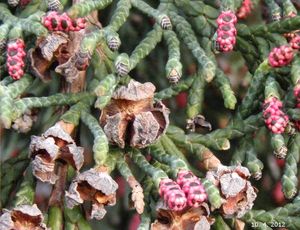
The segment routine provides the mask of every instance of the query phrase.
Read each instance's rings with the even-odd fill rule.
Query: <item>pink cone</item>
[[[293,57],[293,49],[288,45],[282,45],[284,46],[277,47],[272,50],[269,55],[269,62],[270,66],[275,67],[282,67],[287,65],[292,61]]]
[[[62,31],[66,32],[71,31],[78,31],[85,28],[86,24],[85,19],[83,18],[71,19],[66,13],[60,14],[55,11],[51,11],[47,13],[47,14],[43,19],[43,24],[48,30],[53,31]]]
[[[23,40],[21,39],[17,39],[9,42],[7,46],[7,58],[6,63],[9,74],[14,80],[18,80],[24,75],[24,71],[23,69],[25,65],[24,59],[26,55],[24,48],[25,48],[25,44]]]
[[[179,211],[185,208],[186,207],[186,203],[187,201],[184,193],[176,182],[172,180],[167,178],[168,179],[164,179],[160,182],[159,193],[160,195],[164,200],[170,209],[175,211]]]
[[[280,101],[275,97],[271,97],[267,99],[266,99],[263,106],[263,116],[265,120],[265,123],[269,130],[274,133],[279,134],[283,133],[288,123],[289,119],[287,115],[282,111],[282,102]]]
[[[201,203],[202,203],[207,199],[207,195],[203,186],[201,182],[191,171],[185,170],[181,170],[177,175],[177,183],[181,185],[180,186],[185,194],[187,198],[187,204],[192,207],[199,207]]]
[[[228,23],[236,24],[237,22],[237,18],[235,14],[231,11],[222,11],[220,15],[218,16],[217,21],[218,26],[222,24],[230,24]]]
[[[192,179],[196,178],[196,177],[191,171],[187,170],[180,170],[177,175],[177,177],[176,181],[179,186],[182,187],[185,182],[186,184],[186,182],[191,180]]]
[[[294,49],[298,49],[296,50],[300,49],[300,36],[298,35],[296,36],[290,40],[289,45],[290,43],[290,46]]]
[[[232,51],[236,42],[236,36],[237,32],[235,26],[237,19],[234,13],[230,11],[222,11],[217,20],[218,29],[217,30],[217,37],[216,39],[218,50],[222,52],[227,52]]]
[[[245,19],[251,12],[252,8],[252,4],[251,0],[244,0],[241,6],[238,10],[237,15],[238,18]]]

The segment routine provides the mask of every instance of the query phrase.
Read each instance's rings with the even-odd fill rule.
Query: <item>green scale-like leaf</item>
[[[92,133],[94,137],[93,151],[94,153],[94,159],[97,165],[101,165],[104,164],[105,160],[106,160],[109,148],[107,138],[104,132],[100,126],[99,123],[96,118],[95,118],[90,114],[86,112],[82,112],[81,117],[82,120],[88,127]]]
[[[184,42],[191,51],[197,60],[199,64],[202,68],[203,75],[207,82],[211,81],[214,77],[216,69],[215,65],[207,56],[204,51],[200,46],[198,42],[194,32],[191,27],[191,26],[185,19],[174,12],[170,12],[171,19],[174,25],[179,36]]]

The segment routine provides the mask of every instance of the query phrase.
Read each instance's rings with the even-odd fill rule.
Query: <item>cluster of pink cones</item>
[[[269,97],[269,98],[265,100],[263,107],[264,109],[263,114],[265,121],[265,123],[269,130],[276,134],[280,134],[284,132],[286,126],[287,126],[289,119],[287,115],[282,111],[282,103],[280,100],[275,97]]]
[[[219,51],[223,52],[227,52],[232,51],[236,42],[236,38],[237,32],[235,26],[237,22],[237,18],[235,14],[231,11],[223,11],[221,13],[217,19],[217,23],[218,27],[217,32],[217,37],[216,41],[218,46]]]
[[[85,19],[83,18],[71,19],[66,13],[60,14],[58,12],[54,11],[51,11],[47,13],[47,14],[43,19],[43,24],[48,30],[53,31],[62,31],[66,32],[71,31],[79,31],[85,28],[86,24]]]
[[[288,65],[293,59],[294,54],[293,52],[293,48],[289,45],[283,45],[279,47],[276,47],[270,52],[268,60],[269,61],[269,65],[273,67],[282,67]]]
[[[21,39],[10,40],[7,46],[7,58],[6,63],[8,70],[10,76],[15,80],[19,80],[24,74],[24,68],[25,64],[24,59],[26,55],[24,41]]]
[[[179,211],[183,209],[187,206],[192,207],[198,207],[207,199],[207,195],[203,186],[201,182],[191,171],[185,170],[181,170],[177,175],[176,182],[168,178],[167,179],[163,179],[160,183],[159,191],[160,195],[167,204],[169,208],[175,211]]]

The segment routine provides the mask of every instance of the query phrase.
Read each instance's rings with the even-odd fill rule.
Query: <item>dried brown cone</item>
[[[113,93],[110,104],[103,109],[100,118],[100,123],[103,128],[106,135],[111,143],[116,144],[123,149],[127,143],[132,147],[143,148],[156,141],[165,131],[169,123],[169,110],[161,103],[152,104],[155,90],[155,86],[149,82],[143,84],[133,80],[131,80],[127,86],[122,86]]]
[[[144,202],[144,195],[143,190],[139,182],[133,177],[129,177],[129,178],[127,181],[129,185],[132,189],[131,200],[133,204],[133,205],[136,210],[138,214],[142,214],[144,210],[145,203]]]
[[[189,230],[199,229],[204,230],[209,230],[211,225],[214,223],[214,219],[208,216],[210,215],[208,204],[204,203],[198,208],[191,208],[185,209],[181,211],[173,211],[169,209],[161,203],[158,203],[157,212],[157,218],[154,223],[151,224],[151,230],[176,230],[180,229]]]
[[[226,166],[220,165],[216,170],[207,172],[206,178],[213,182],[220,190],[220,193],[224,200],[222,205],[220,209],[224,216],[224,217],[229,218],[235,217],[239,218],[243,216],[247,211],[251,210],[253,203],[256,198],[256,190],[249,181],[251,175],[248,169],[244,167],[240,166],[232,166],[228,167]]]
[[[37,40],[35,48],[29,50],[29,57],[31,65],[31,70],[35,76],[41,78],[42,81],[47,81],[51,80],[49,67],[56,61],[57,55],[61,55],[60,54],[61,47],[69,42],[68,36],[65,34],[61,32],[52,32],[54,33],[50,33],[47,37],[42,37]]]
[[[24,114],[20,117],[15,120],[12,126],[12,128],[16,130],[21,133],[26,133],[30,131],[32,127],[32,126],[37,120],[37,114],[35,110],[33,109],[29,110],[26,110]]]
[[[186,129],[192,131],[190,132],[195,132],[197,128],[205,128],[209,130],[210,132],[212,128],[210,123],[206,121],[204,116],[200,114],[195,117],[190,119],[187,119],[187,122]]]
[[[84,201],[92,201],[92,209],[90,213],[90,217],[94,218],[99,220],[103,218],[106,213],[104,206],[110,205],[111,206],[116,203],[116,191],[118,187],[117,183],[113,180],[106,170],[106,169],[102,167],[93,168],[77,175],[78,176],[74,179],[65,195],[68,208],[72,208],[77,205],[84,203]]]
[[[44,133],[40,136],[32,136],[30,146],[30,155],[33,159],[32,164],[33,173],[39,180],[53,184],[58,178],[55,172],[55,160],[62,160],[68,163],[74,167],[78,171],[82,167],[84,160],[83,151],[85,150],[81,147],[77,146],[72,138],[69,133],[61,123],[57,123],[57,124],[50,128]]]
[[[33,205],[25,205],[19,206],[10,211],[11,210],[5,210],[3,214],[0,217],[0,230],[33,230],[49,230],[43,222],[44,218],[41,211],[38,208],[36,204]]]

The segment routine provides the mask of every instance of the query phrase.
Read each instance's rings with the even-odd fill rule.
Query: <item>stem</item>
[[[67,172],[68,166],[66,163],[62,163],[58,162],[57,165],[57,171],[58,179],[55,184],[49,199],[49,206],[53,207],[54,206],[59,208],[60,210],[63,206],[64,193],[67,179]]]

